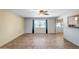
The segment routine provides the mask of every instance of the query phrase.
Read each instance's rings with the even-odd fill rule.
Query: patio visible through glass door
[[[38,19],[35,19],[34,22],[34,33],[46,33],[46,19],[40,19],[42,20]]]

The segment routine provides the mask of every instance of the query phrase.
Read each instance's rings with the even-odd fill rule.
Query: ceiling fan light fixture
[[[46,14],[40,13],[40,16],[44,16]]]
[[[41,10],[40,9],[39,13],[41,16],[48,15],[47,11],[48,12],[49,11]]]

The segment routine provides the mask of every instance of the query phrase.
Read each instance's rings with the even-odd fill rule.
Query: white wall
[[[32,20],[34,19],[28,18],[24,20],[24,29],[25,33],[32,33]]]
[[[50,18],[46,20],[48,20],[48,33],[56,33],[56,19],[54,18]],[[25,33],[32,33],[32,20],[34,19],[30,18],[26,18],[24,22],[25,22]],[[41,18],[40,20],[42,20]]]
[[[77,12],[73,12],[60,17],[58,18],[63,18],[64,24],[64,38],[73,43],[79,46],[79,28],[72,28],[68,27],[67,22],[67,17],[70,16],[74,15],[79,14],[79,11],[75,11]]]
[[[17,37],[23,34],[24,32],[24,19],[23,18],[18,16],[14,13],[4,10],[0,10],[0,47],[7,43],[11,41]]]
[[[56,33],[56,19],[54,18],[50,18],[52,19],[48,19],[48,33]]]

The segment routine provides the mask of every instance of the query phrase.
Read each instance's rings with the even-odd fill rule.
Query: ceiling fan
[[[40,10],[39,13],[41,15],[49,15],[48,12],[49,11],[44,10]]]

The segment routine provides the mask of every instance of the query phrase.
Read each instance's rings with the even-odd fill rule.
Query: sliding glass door
[[[47,24],[46,19],[34,19],[34,27],[33,25],[34,29],[34,33],[47,33]]]

